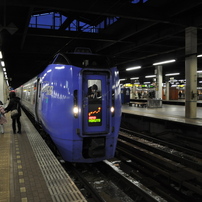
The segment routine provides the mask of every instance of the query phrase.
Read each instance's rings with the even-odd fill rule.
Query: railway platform
[[[187,124],[195,125],[198,126],[202,126],[202,109],[201,107],[197,107],[197,118],[192,119],[190,118],[186,118],[185,115],[185,106],[181,105],[177,105],[165,104],[160,108],[146,108],[130,106],[128,104],[124,104],[123,106],[122,104],[122,112],[141,116],[154,118],[164,120],[182,123]]]
[[[22,130],[22,134],[13,134],[11,124],[10,112],[6,116],[8,122],[4,126],[4,134],[0,134],[0,155],[1,153],[0,162],[0,202],[55,202],[86,201],[84,197],[53,154],[24,113],[23,112],[21,118]]]
[[[170,137],[174,134],[179,134],[182,136],[201,138],[202,130],[202,107],[197,107],[197,118],[185,118],[185,106],[181,105],[163,104],[161,108],[153,108],[129,106],[130,105],[126,104],[122,105],[122,106],[122,122],[125,126],[129,127],[138,132],[151,134],[155,136],[166,136]]]

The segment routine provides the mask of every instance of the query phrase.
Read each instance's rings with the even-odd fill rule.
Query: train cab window
[[[101,80],[88,80],[88,126],[101,126],[102,124],[102,89]]]

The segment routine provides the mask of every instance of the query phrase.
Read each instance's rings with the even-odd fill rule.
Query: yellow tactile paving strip
[[[22,134],[13,134],[12,129],[12,122],[10,116],[10,114],[6,114],[7,122],[4,126],[4,134],[0,134],[0,202],[46,202],[51,202],[52,200],[45,182],[43,178],[42,174],[38,166],[33,152],[26,134],[23,129]],[[21,117],[22,129],[24,125],[23,121],[23,117]]]
[[[27,118],[24,114],[21,116],[22,134],[13,134],[12,129],[10,114],[6,114],[8,122],[4,125],[5,133],[0,135],[0,202],[60,202],[62,201],[67,202],[74,201],[76,202],[81,201],[86,202],[85,198],[82,195],[79,190],[73,182],[49,149],[45,144],[43,139],[39,135]]]
[[[12,144],[11,149],[12,159],[11,168],[12,166],[10,178],[14,177],[10,181],[10,202],[52,202],[52,200],[44,179],[36,160],[35,156],[32,149],[27,136],[27,132],[24,126],[26,124],[26,120],[24,120],[24,113],[21,117],[22,130],[22,134],[12,134],[11,130],[11,140]]]
[[[10,138],[10,133],[6,132],[8,131],[8,124],[5,124],[4,129],[5,134],[0,133],[0,202],[9,202],[10,200],[10,182],[9,178],[10,172]]]

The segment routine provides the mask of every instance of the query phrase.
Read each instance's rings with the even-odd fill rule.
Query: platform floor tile
[[[1,132],[0,135],[0,202],[9,202],[10,200],[10,185],[9,181],[10,169],[10,135],[6,133],[2,134]],[[6,128],[3,129],[6,130]]]
[[[82,202],[86,201],[81,193],[50,150],[46,145],[44,141],[37,132],[36,130],[27,118],[23,112],[21,119],[22,127],[22,134],[13,134],[12,130],[10,114],[6,115],[8,122],[4,125],[5,133],[0,135],[0,154],[1,152],[0,161],[0,202],[72,202]]]

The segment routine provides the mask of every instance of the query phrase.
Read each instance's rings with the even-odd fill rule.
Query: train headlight
[[[78,116],[78,114],[79,110],[77,106],[74,106],[73,109],[74,117],[77,118]]]
[[[114,111],[115,111],[114,107],[112,106],[110,110],[112,114],[113,115],[114,115]]]

